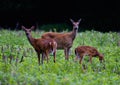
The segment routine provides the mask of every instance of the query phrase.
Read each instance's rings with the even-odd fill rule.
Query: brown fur
[[[75,60],[81,59],[79,61],[80,65],[82,62],[83,57],[87,55],[90,57],[89,60],[92,64],[92,57],[94,57],[98,56],[101,63],[103,59],[104,61],[104,57],[103,54],[99,53],[97,49],[93,47],[89,46],[77,46],[79,47],[75,48],[75,53],[76,57]]]
[[[22,27],[22,28],[25,32],[28,39],[28,40],[35,50],[38,56],[38,62],[40,65],[40,52],[42,55],[42,60],[41,61],[43,65],[43,62],[44,54],[47,58],[47,63],[48,61],[48,57],[49,53],[53,52],[54,56],[54,63],[55,61],[56,55],[57,43],[52,39],[44,39],[40,38],[36,39],[32,37],[31,32],[33,28],[34,30],[34,26],[33,26],[29,29],[28,29],[23,26]]]
[[[82,20],[80,19],[76,22],[75,22],[71,19],[69,20],[72,22],[73,26],[73,31],[72,32],[64,33],[50,32],[44,33],[41,37],[44,39],[54,39],[57,43],[58,47],[57,45],[57,49],[64,49],[65,57],[66,60],[70,59],[69,58],[69,53],[70,49],[72,46],[72,45],[77,33],[80,21]]]

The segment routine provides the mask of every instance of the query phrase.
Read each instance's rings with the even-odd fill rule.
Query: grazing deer
[[[38,62],[40,66],[40,54],[42,54],[42,60],[41,61],[43,65],[43,60],[46,55],[47,59],[47,63],[48,61],[48,57],[49,53],[53,52],[54,59],[54,63],[56,59],[56,55],[57,43],[52,39],[42,39],[40,38],[36,39],[32,37],[31,32],[34,28],[34,26],[33,26],[29,29],[23,26],[22,27],[22,28],[25,32],[28,39],[28,40],[35,50],[37,54],[38,58]]]
[[[74,40],[78,31],[79,25],[79,24],[81,21],[81,19],[80,19],[76,22],[75,22],[71,19],[69,20],[72,22],[73,26],[73,30],[71,32],[65,33],[50,32],[44,33],[41,37],[44,39],[54,39],[57,43],[57,49],[64,49],[65,57],[66,60],[69,60],[69,53],[70,49],[72,46]]]
[[[97,57],[98,55],[100,62],[103,62],[101,61],[105,59],[104,58],[103,54],[99,53],[97,49],[93,47],[89,46],[77,46],[79,47],[75,48],[75,54],[76,56],[75,61],[79,59],[80,59],[79,62],[81,65],[83,57],[85,56],[89,56],[89,62],[92,63],[92,57]]]

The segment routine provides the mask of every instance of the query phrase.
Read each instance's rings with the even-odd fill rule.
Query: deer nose
[[[29,35],[29,33],[26,33],[26,35]]]
[[[78,27],[74,28],[76,30],[79,28],[76,28]]]

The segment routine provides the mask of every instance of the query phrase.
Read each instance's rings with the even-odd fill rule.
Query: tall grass
[[[70,60],[66,62],[64,55],[64,51],[62,50],[58,50],[57,53],[56,63],[53,62],[53,57],[54,56],[50,55],[50,59],[48,63],[45,60],[43,65],[38,66],[37,56],[32,47],[29,43],[23,31],[15,31],[1,30],[0,33],[0,84],[3,85],[83,85],[119,85],[120,83],[120,47],[116,45],[119,40],[120,40],[118,34],[115,32],[110,32],[104,33],[96,31],[90,31],[80,32],[78,33],[76,38],[74,41],[72,48],[71,47]],[[96,47],[99,51],[99,52],[104,53],[105,59],[105,63],[101,65],[98,59],[99,58],[93,58],[93,62],[91,65],[88,61],[88,57],[86,56],[83,62],[83,63],[86,67],[85,71],[82,66],[78,63],[80,62],[74,62],[75,55],[74,53],[74,49],[80,45],[87,45]],[[37,37],[36,38],[40,37],[43,32],[32,32],[33,37]],[[22,56],[24,56],[24,60],[21,64],[19,62]],[[104,67],[105,64],[105,69]]]

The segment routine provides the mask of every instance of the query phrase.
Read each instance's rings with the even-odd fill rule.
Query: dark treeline
[[[66,1],[51,1],[53,0],[48,1],[44,0],[45,1],[35,0],[23,0],[25,1],[19,0],[14,0],[16,1],[8,0],[4,0],[0,1],[0,25],[1,27],[14,29],[15,28],[17,23],[19,23],[19,28],[20,30],[20,26],[23,25],[30,27],[32,25],[36,25],[37,22],[40,26],[42,25],[56,23],[65,23],[69,25],[71,25],[70,21],[68,20],[71,18],[75,20],[82,18],[82,20],[80,26],[82,28],[89,30],[93,29],[101,31],[120,31],[120,17],[118,12],[120,11],[119,6],[118,8],[118,3],[116,2],[109,1],[109,3],[106,1],[80,1],[80,2],[76,0],[74,1],[64,2]]]

